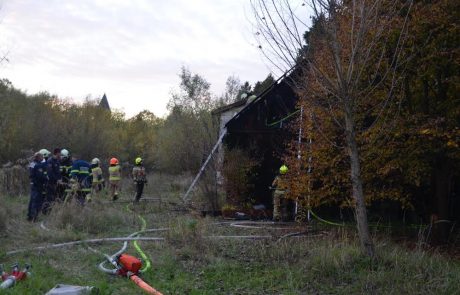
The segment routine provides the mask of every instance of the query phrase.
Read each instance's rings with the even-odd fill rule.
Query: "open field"
[[[240,227],[230,226],[231,222],[212,218],[202,218],[195,214],[179,210],[168,201],[177,201],[176,190],[183,185],[165,177],[162,182],[170,181],[168,185],[148,188],[146,198],[160,192],[164,197],[161,206],[155,202],[144,202],[134,207],[134,212],[129,212],[126,208],[127,203],[92,203],[83,208],[75,206],[56,206],[49,216],[41,216],[45,229],[40,226],[40,222],[32,224],[25,221],[28,197],[0,197],[0,262],[7,267],[15,262],[32,264],[32,277],[1,294],[43,294],[58,283],[98,286],[102,294],[143,294],[130,280],[103,274],[96,266],[104,259],[102,255],[89,251],[87,245],[103,253],[112,254],[121,248],[122,242],[82,245],[38,251],[34,250],[6,256],[7,251],[84,239],[110,237],[125,237],[141,228],[140,214],[147,221],[147,228],[159,228],[168,227],[170,231],[146,233],[142,237],[163,237],[165,241],[139,241],[140,245],[152,262],[152,269],[143,276],[144,280],[165,294],[460,294],[460,262],[448,259],[438,254],[417,250],[409,251],[382,237],[377,240],[378,259],[372,262],[361,256],[354,234],[349,230],[326,228],[319,225],[304,226],[288,225],[271,226],[268,222],[264,228]],[[219,238],[215,236],[270,236],[262,239]],[[129,254],[138,256],[131,242],[127,250]],[[307,233],[302,237],[289,237],[285,235],[299,232]],[[120,201],[129,200],[127,191]]]

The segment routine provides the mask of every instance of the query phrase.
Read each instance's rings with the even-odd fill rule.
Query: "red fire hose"
[[[129,278],[138,286],[149,294],[160,295],[162,295],[162,293],[161,293],[146,283],[139,277],[136,275],[131,275]]]
[[[131,280],[138,286],[142,289],[149,294],[158,295],[163,295],[161,293],[149,285],[145,282],[138,276],[141,270],[142,266],[142,262],[137,258],[133,256],[124,253],[113,258],[107,255],[106,257],[110,263],[114,265],[116,269],[111,272],[120,276],[127,277]]]

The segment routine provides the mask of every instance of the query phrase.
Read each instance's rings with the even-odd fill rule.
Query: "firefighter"
[[[110,161],[109,172],[109,176],[110,196],[111,196],[113,201],[117,200],[120,186],[121,178],[121,169],[119,165],[119,162],[117,158],[111,158]]]
[[[60,161],[60,157],[61,149],[56,147],[53,151],[53,155],[48,159],[46,163],[48,179],[47,187],[47,191],[46,198],[44,202],[43,213],[46,214],[49,212],[51,204],[56,200],[58,182],[61,180]]]
[[[30,199],[29,203],[28,208],[27,220],[35,222],[42,207],[44,194],[43,194],[46,190],[46,185],[48,178],[46,172],[46,166],[43,162],[43,154],[39,152],[34,154],[33,160],[29,166],[29,175],[31,183],[31,190]]]
[[[75,183],[75,188],[77,192],[77,199],[80,204],[84,205],[87,195],[91,193],[91,167],[89,163],[83,160],[79,159],[77,155],[74,154],[72,158],[73,162],[70,174],[71,176],[71,182]]]
[[[139,157],[135,159],[135,166],[133,167],[132,174],[135,186],[136,186],[136,191],[135,202],[139,202],[140,199],[143,193],[144,186],[147,182],[145,169],[143,165],[143,159]]]
[[[66,149],[62,149],[60,153],[60,169],[61,179],[58,183],[57,194],[59,199],[62,200],[64,199],[65,192],[69,185],[71,166],[72,168],[72,160],[70,156],[70,152]]]
[[[274,189],[273,196],[273,220],[276,221],[280,221],[281,219],[281,204],[283,197],[285,193],[285,188],[282,186],[281,181],[281,176],[286,174],[288,172],[288,168],[286,165],[282,165],[279,170],[279,175],[277,175],[272,183],[272,189]]]
[[[102,169],[100,167],[100,161],[98,158],[94,158],[91,162],[91,166],[92,184],[92,190],[91,195],[93,196],[97,194],[101,191],[103,187],[104,181],[102,173]]]
[[[70,172],[72,165],[72,160],[70,156],[70,152],[66,149],[62,149],[60,154],[61,154],[61,163],[60,169],[61,167],[61,173],[62,177],[69,178],[70,176]]]

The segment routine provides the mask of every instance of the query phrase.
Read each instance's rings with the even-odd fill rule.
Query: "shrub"
[[[252,181],[252,176],[254,176],[254,168],[258,165],[258,161],[250,157],[250,155],[244,150],[235,148],[235,149],[225,151],[225,159],[223,167],[223,173],[225,181],[224,186],[227,196],[227,200],[231,203],[238,205],[244,203],[248,200],[250,194],[251,186],[249,185]]]

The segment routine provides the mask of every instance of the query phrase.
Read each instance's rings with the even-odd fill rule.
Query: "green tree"
[[[211,110],[217,105],[210,92],[210,84],[202,77],[197,74],[192,74],[187,68],[182,68],[179,76],[181,80],[180,85],[179,92],[173,93],[168,105],[170,112],[166,118],[162,128],[159,132],[158,151],[158,161],[160,166],[164,169],[168,169],[172,172],[196,171],[211,149],[217,135],[217,124],[214,124]]]

